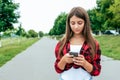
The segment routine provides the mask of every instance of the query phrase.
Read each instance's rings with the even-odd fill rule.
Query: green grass
[[[96,39],[99,41],[101,49],[103,55],[110,57],[117,60],[120,60],[120,36],[114,36],[110,35],[112,36],[96,36]]]
[[[1,40],[2,44],[2,47],[0,47],[0,67],[6,63],[6,62],[10,60],[18,54],[27,48],[34,43],[40,39],[36,38],[28,38],[30,39],[26,38],[11,38],[7,39],[3,39]]]

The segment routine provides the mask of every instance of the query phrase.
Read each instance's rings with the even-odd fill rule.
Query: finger
[[[69,53],[64,54],[67,56],[69,56]]]
[[[73,59],[73,62],[82,63],[83,61],[79,59]]]
[[[72,55],[71,55],[68,53],[67,52],[66,56],[71,58],[72,57],[74,56]]]
[[[82,66],[84,64],[82,62],[76,61],[75,60],[74,64]]]
[[[83,60],[83,58],[79,57],[74,57],[75,60]]]
[[[77,55],[82,58],[85,56],[81,55]]]

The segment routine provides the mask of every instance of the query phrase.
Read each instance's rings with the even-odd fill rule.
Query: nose
[[[78,24],[75,24],[75,28],[78,28]]]

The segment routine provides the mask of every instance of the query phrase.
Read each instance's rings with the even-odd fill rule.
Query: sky
[[[21,22],[23,28],[27,31],[31,29],[35,30],[36,32],[43,31],[44,33],[48,33],[53,26],[55,20],[61,12],[65,12],[68,13],[73,7],[80,6],[84,8],[86,10],[91,9],[95,7],[96,7],[96,0],[14,0],[16,4],[17,3],[20,3],[20,6],[18,10],[20,12],[20,16],[22,16],[18,19],[19,21],[19,23],[14,25],[16,26],[14,27],[18,27],[18,24],[19,26]]]

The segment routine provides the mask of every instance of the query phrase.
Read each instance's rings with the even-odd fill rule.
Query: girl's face
[[[77,35],[82,33],[82,31],[84,27],[84,20],[75,16],[72,16],[70,19],[70,25],[72,32],[73,30],[74,35],[76,35],[77,33]]]

